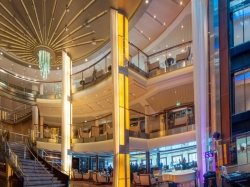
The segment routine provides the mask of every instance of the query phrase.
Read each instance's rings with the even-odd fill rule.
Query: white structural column
[[[129,120],[130,122],[129,113],[129,105],[128,76],[128,69],[126,62],[129,58],[128,37],[128,21],[126,17],[118,12],[117,10],[111,9],[110,14],[110,20],[111,28],[110,26],[111,46],[112,77],[113,83],[113,91],[114,95],[113,102],[113,111],[112,115],[113,119],[113,128],[114,150],[114,175],[113,186],[118,187],[130,187],[130,166],[129,143]]]
[[[43,138],[44,130],[44,117],[42,116],[40,116],[40,125],[39,123],[40,129],[40,138]]]
[[[197,150],[197,157],[198,161],[197,162],[199,174],[199,185],[203,187],[203,175],[206,171],[206,167],[205,152],[207,151],[208,143],[208,132],[207,128],[208,124],[207,122],[208,116],[207,117],[208,109],[207,105],[208,93],[208,59],[207,48],[208,44],[207,39],[208,34],[207,23],[208,25],[207,18],[207,0],[192,0],[192,21],[193,29],[192,27],[193,49],[193,57],[194,61],[193,68],[194,91],[195,113],[196,134]]]
[[[61,134],[62,138],[61,149],[61,160],[62,168],[66,171],[70,171],[71,167],[71,157],[72,156],[68,155],[68,151],[70,148],[70,131],[71,133],[70,127],[72,120],[71,100],[70,93],[70,86],[71,64],[71,60],[70,58],[65,51],[62,51],[62,122],[61,129],[62,127]]]
[[[39,129],[37,128],[39,128],[38,123],[39,125],[39,120],[38,107],[36,106],[32,106],[32,125],[31,130],[34,130],[34,135],[35,137],[39,137],[38,133]],[[38,85],[34,84],[32,84],[32,90],[34,91],[38,91]]]
[[[149,106],[147,105],[145,105],[144,108],[145,111],[144,111],[146,115],[145,118],[145,133],[149,133],[149,116],[147,116],[149,113]]]

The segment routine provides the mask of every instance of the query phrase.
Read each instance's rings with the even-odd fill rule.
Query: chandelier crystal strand
[[[44,80],[47,79],[48,75],[50,72],[50,53],[44,50],[40,50],[39,53],[39,66],[41,74],[41,75]]]

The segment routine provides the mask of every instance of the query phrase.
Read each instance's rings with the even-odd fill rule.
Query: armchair
[[[106,130],[107,134],[113,134],[113,128],[111,128],[107,123],[106,126]]]
[[[141,174],[140,177],[140,182],[141,186],[149,186],[156,185],[156,179],[151,177],[153,176],[150,174]]]
[[[87,138],[91,137],[91,132],[87,133],[84,133],[81,129],[80,127],[78,130],[78,134],[79,138]]]
[[[91,175],[93,175],[93,184],[107,183],[108,182],[106,178],[107,177],[105,177],[101,175],[100,175],[99,171],[98,173],[95,172]]]
[[[133,180],[135,184],[136,185],[140,185],[140,177],[139,177],[137,172],[134,172],[133,175]]]
[[[189,56],[190,56],[191,48],[192,47],[188,46],[186,51],[180,54],[176,55],[176,63],[183,60],[188,60]]]
[[[88,173],[83,173],[83,179],[86,180],[92,180],[92,170],[88,170]]]
[[[161,175],[162,171],[160,170],[153,170],[153,176],[157,178]]]
[[[73,169],[72,172],[72,178],[74,178],[74,180],[79,179],[77,180],[82,180],[83,179],[82,176],[83,176],[82,173],[78,173],[78,170]]]

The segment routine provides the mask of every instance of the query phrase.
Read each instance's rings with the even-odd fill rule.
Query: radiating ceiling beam
[[[40,36],[42,39],[42,33],[41,28],[39,22],[38,16],[36,8],[34,1],[35,0],[32,0],[33,8],[34,6],[34,11],[36,18],[37,23],[39,30]],[[39,37],[39,36],[38,35],[38,37]]]
[[[32,26],[36,34],[38,39],[40,42],[41,43],[42,43],[41,38],[39,36],[37,31],[31,18],[25,4],[24,4],[23,0],[21,0],[21,2],[25,11]]]
[[[16,33],[16,35],[20,36],[18,38],[23,41],[25,41],[29,43],[33,46],[34,46],[34,43],[30,43],[32,42],[27,38],[26,38],[22,35],[14,30],[8,26],[4,24],[1,22],[0,21],[0,25],[3,25],[14,33]],[[18,37],[8,31],[0,28],[1,31],[11,35],[15,37]]]
[[[67,25],[68,28],[75,20],[76,20],[79,15],[91,5],[96,1],[94,0],[91,1],[91,2],[87,4],[84,8],[80,10],[76,16],[70,21],[69,22]],[[64,33],[65,29],[63,29],[52,42],[51,45],[53,45],[56,40]]]
[[[52,11],[52,15],[50,21],[49,27],[46,40],[48,43],[48,38],[50,34],[51,29],[53,21],[55,17],[55,12],[57,5],[58,0],[55,0],[55,1]],[[33,2],[35,1],[33,0],[32,0]]]
[[[32,46],[26,42],[25,42],[18,40],[19,39],[15,37],[15,38],[8,36],[4,34],[1,34],[0,32],[0,36],[1,36],[8,39],[20,44],[24,46],[29,46],[27,45]]]
[[[63,13],[63,14],[58,22],[58,23],[51,37],[50,38],[50,39],[47,45],[49,46],[51,41],[52,41],[53,38],[58,28],[61,23],[61,22],[65,15],[67,11],[66,8]],[[68,7],[70,7],[70,6],[73,1],[74,0],[70,0],[68,4]]]
[[[67,35],[58,41],[54,44],[56,46],[51,46],[55,48],[56,48],[63,45],[71,42],[81,38],[85,37],[89,35],[94,34],[94,31],[87,33],[76,37],[71,39],[71,40],[61,43],[60,42],[70,36],[70,34]],[[61,44],[58,44],[59,43]],[[56,45],[57,44],[59,45]]]
[[[30,36],[31,40],[33,40],[36,44],[37,42],[26,28],[20,23],[18,19],[15,18],[13,14],[11,14],[11,13],[1,2],[0,4],[3,8],[10,16],[14,18],[16,22],[20,25],[25,32]]]
[[[88,41],[75,44],[67,46],[61,47],[54,50],[56,51],[62,49],[74,47],[88,44],[90,44],[94,41],[90,40],[92,41]],[[103,39],[99,39],[95,40],[95,42],[101,42],[105,40]]]

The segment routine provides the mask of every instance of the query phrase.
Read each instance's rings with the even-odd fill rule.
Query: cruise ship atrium
[[[250,186],[250,125],[250,33],[250,0],[69,0],[0,0],[0,183],[0,187],[94,187],[98,186],[111,187],[160,186],[167,187]]]

